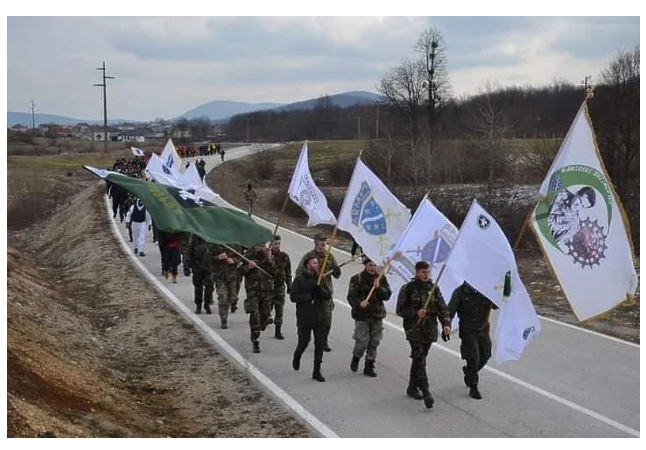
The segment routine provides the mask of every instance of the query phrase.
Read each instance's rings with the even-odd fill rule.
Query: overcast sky
[[[139,120],[175,117],[201,104],[215,100],[286,103],[351,90],[376,91],[379,80],[405,58],[417,58],[413,47],[423,29],[434,26],[443,34],[447,49],[448,69],[454,95],[473,94],[488,81],[504,85],[546,85],[556,78],[579,84],[587,74],[594,80],[620,49],[631,49],[640,42],[639,17],[241,17],[148,18],[142,17],[7,17],[7,96],[8,110],[27,112],[30,99],[35,100],[37,112],[59,114],[81,119],[99,119],[103,117],[100,88],[91,85],[100,82],[100,72],[95,69],[105,60],[110,75],[108,96],[110,117]]]

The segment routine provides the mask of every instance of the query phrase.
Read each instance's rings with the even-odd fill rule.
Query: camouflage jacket
[[[196,235],[191,234],[188,246],[186,253],[185,264],[193,270],[202,270],[211,271],[211,261],[214,256],[214,248],[215,244],[205,241]]]
[[[465,282],[453,291],[448,307],[452,319],[457,312],[459,319],[459,334],[461,338],[464,334],[480,332],[489,332],[490,328],[489,318],[492,309],[499,309],[488,298]]]
[[[211,271],[216,278],[222,278],[231,280],[235,278],[237,269],[242,262],[239,256],[221,244],[213,244],[213,255],[211,261]],[[218,255],[224,253],[234,261],[232,265],[225,260],[218,259]],[[235,246],[229,246],[231,247],[235,249]]]
[[[337,272],[336,274],[331,274],[323,277],[321,284],[329,289],[332,294],[333,292],[333,288],[332,275],[337,279],[341,276],[341,271],[333,254],[331,252],[330,254],[324,271],[327,272],[336,268]],[[295,272],[295,277],[305,272],[304,263],[307,259],[314,257],[318,260],[320,270],[323,270],[323,263],[325,259],[325,252],[319,252],[314,248],[303,256]]]
[[[370,319],[375,320],[386,318],[386,310],[383,302],[390,299],[392,292],[387,279],[385,276],[381,278],[379,287],[374,289],[366,308],[361,308],[360,303],[366,299],[372,288],[374,280],[378,277],[378,274],[372,275],[365,270],[351,277],[348,290],[347,299],[352,308],[351,315],[354,320],[363,321]]]
[[[243,255],[250,260],[256,262],[257,265],[270,275],[268,276],[257,269],[259,268],[249,269],[247,263],[244,267],[243,271],[245,279],[245,290],[248,295],[255,293],[264,293],[271,292],[273,295],[274,285],[274,280],[276,268],[273,258],[268,258],[263,249],[251,248]]]
[[[401,288],[397,299],[396,314],[402,317],[407,340],[411,341],[426,342],[433,342],[437,341],[438,335],[438,321],[443,326],[450,326],[450,315],[447,307],[439,289],[436,289],[428,308],[428,315],[425,320],[418,324],[418,320],[417,311],[423,308],[433,285],[431,281],[424,282],[418,279],[414,279]]]
[[[292,283],[291,261],[289,256],[286,252],[280,251],[277,253],[272,253],[274,259],[275,267],[275,275],[274,282],[276,290],[282,290],[284,284],[288,290]]]

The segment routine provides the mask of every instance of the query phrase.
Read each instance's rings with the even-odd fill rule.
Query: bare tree
[[[512,122],[500,97],[496,95],[497,86],[488,82],[481,88],[471,111],[471,128],[478,139],[473,143],[485,159],[487,190],[486,205],[491,203],[496,178],[502,175],[508,162],[507,156],[508,150],[508,145],[504,140],[511,135],[512,127]]]
[[[400,66],[392,70],[384,76],[380,82],[379,90],[386,98],[386,102],[407,119],[408,125],[408,138],[410,142],[410,147],[414,171],[413,177],[415,186],[417,186],[419,181],[419,173],[418,166],[420,161],[418,157],[418,147],[416,141],[418,137],[418,125],[420,113],[420,105],[423,93],[424,69],[421,61],[413,62],[409,60],[404,60]]]
[[[599,109],[594,117],[599,119],[601,132],[599,136],[601,149],[608,172],[620,196],[627,194],[632,171],[638,170],[638,164],[634,167],[639,158],[640,144],[640,49],[637,45],[633,50],[625,51],[619,51],[614,60],[601,73],[601,82],[606,85],[598,88],[598,98],[591,100],[591,108],[594,113],[594,105],[597,99],[604,109]]]
[[[261,180],[269,180],[274,174],[277,156],[277,153],[267,148],[263,145],[255,144],[253,150],[251,157],[252,165],[255,177]]]

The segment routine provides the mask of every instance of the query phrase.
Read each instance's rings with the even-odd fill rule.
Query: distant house
[[[146,140],[145,136],[139,133],[129,132],[125,132],[121,134],[121,140],[125,142],[137,142],[142,143]]]

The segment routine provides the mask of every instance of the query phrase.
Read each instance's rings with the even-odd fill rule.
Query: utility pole
[[[108,76],[106,74],[106,70],[105,61],[103,61],[102,67],[95,69],[102,71],[102,83],[93,85],[96,86],[103,87],[103,101],[104,123],[104,150],[107,154],[107,133],[108,128],[107,113],[107,88],[106,79],[113,79],[116,77]]]
[[[356,117],[357,121],[357,139],[360,139],[361,133],[361,117],[359,116]]]
[[[586,99],[588,99],[592,97],[592,88],[591,81],[592,77],[588,75],[587,74],[584,78],[584,92]]]
[[[246,142],[249,143],[250,141],[250,122],[251,118],[245,118],[247,126],[246,129]]]
[[[32,130],[36,129],[35,128],[35,116],[34,109],[35,105],[33,100],[31,100],[30,102],[32,121]]]
[[[378,141],[379,137],[379,103],[377,103],[376,108],[376,133],[375,137]]]

